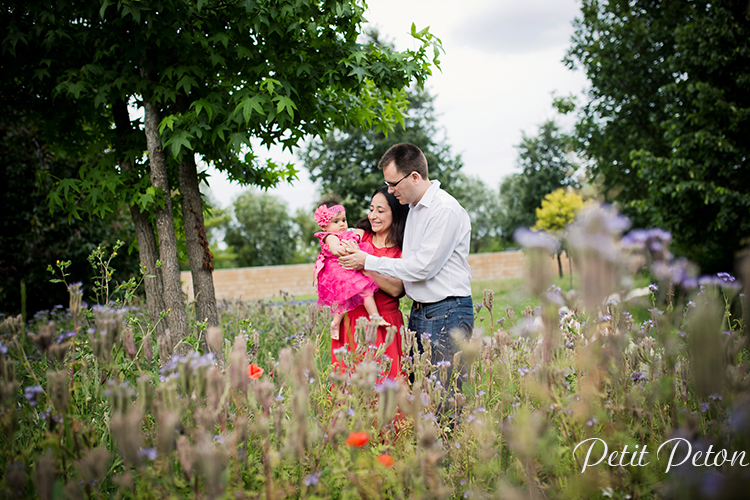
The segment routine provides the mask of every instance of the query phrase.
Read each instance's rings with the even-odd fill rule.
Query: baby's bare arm
[[[325,242],[329,247],[333,255],[340,256],[345,254],[345,248],[341,240],[337,236],[333,235],[328,235],[325,240]]]

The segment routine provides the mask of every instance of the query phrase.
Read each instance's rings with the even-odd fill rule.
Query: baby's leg
[[[339,314],[333,313],[333,319],[330,325],[330,331],[331,339],[338,340],[339,338],[340,325],[344,314]]]
[[[377,307],[374,296],[369,296],[364,299],[364,306],[367,312],[371,317],[376,316],[380,317],[380,314]],[[390,324],[381,317],[379,322],[377,326],[389,326]]]

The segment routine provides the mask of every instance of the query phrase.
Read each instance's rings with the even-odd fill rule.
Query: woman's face
[[[369,206],[368,218],[371,224],[373,232],[387,234],[391,227],[393,214],[385,196],[381,193],[377,193],[373,198],[370,207]]]

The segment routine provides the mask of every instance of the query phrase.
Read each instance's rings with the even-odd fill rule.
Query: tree
[[[471,249],[473,253],[485,251],[494,251],[501,247],[500,226],[500,208],[498,199],[494,191],[487,186],[480,178],[458,173],[449,191],[467,211],[470,217],[472,229],[471,240]]]
[[[4,215],[0,221],[0,290],[1,312],[11,315],[32,313],[68,303],[69,292],[62,286],[48,282],[52,276],[46,269],[58,261],[71,261],[66,270],[70,275],[70,280],[83,282],[85,300],[90,300],[92,290],[91,285],[95,272],[86,259],[99,244],[114,244],[118,239],[128,241],[133,228],[125,214],[117,212],[90,221],[76,220],[69,224],[66,217],[60,214],[51,214],[46,208],[46,196],[53,187],[50,176],[69,176],[79,168],[77,159],[56,157],[44,142],[42,134],[34,122],[6,107],[0,106],[0,212]],[[127,252],[121,252],[112,262],[115,270],[112,278],[116,283],[138,273],[138,261]]]
[[[536,136],[529,136],[523,133],[521,142],[517,147],[519,151],[518,164],[522,171],[505,178],[500,187],[500,206],[502,235],[509,240],[517,228],[533,226],[536,220],[536,209],[540,207],[545,196],[555,190],[565,186],[578,187],[574,175],[578,167],[572,156],[571,137],[561,131],[553,119],[540,126]]]
[[[249,189],[239,196],[233,205],[233,220],[227,228],[224,240],[236,254],[236,261],[239,266],[261,266],[289,264],[294,256],[296,247],[293,231],[293,222],[287,211],[287,204],[270,194]]]
[[[594,162],[592,173],[603,183],[606,200],[617,202],[638,228],[657,225],[673,233],[673,250],[698,262],[707,271],[725,271],[732,268],[734,256],[750,232],[750,149],[746,132],[750,118],[750,19],[745,1],[733,0],[657,3],[642,0],[631,2],[585,1],[566,63],[571,67],[583,67],[591,83],[587,102],[581,107],[577,132],[581,146]]]
[[[164,290],[171,331],[180,338],[187,334],[171,208],[171,194],[179,186],[199,321],[215,311],[210,265],[194,154],[229,173],[230,179],[266,188],[296,176],[293,166],[259,165],[250,148],[250,138],[259,138],[265,144],[281,143],[290,150],[306,134],[320,134],[334,127],[368,126],[388,130],[403,117],[402,89],[415,81],[421,86],[431,70],[429,49],[436,64],[441,42],[426,30],[411,29],[420,47],[400,53],[389,49],[356,42],[365,9],[357,0],[342,1],[333,6],[324,1],[305,1],[279,9],[276,2],[159,0],[152,2],[101,2],[3,3],[2,25],[8,28],[2,47],[13,59],[9,81],[24,91],[26,103],[40,110],[39,99],[70,107],[82,104],[72,124],[80,132],[96,122],[98,151],[114,151],[110,162],[90,162],[89,173],[109,181],[106,191],[79,178],[62,179],[56,201],[70,211],[82,201],[96,202],[111,212],[123,199],[153,214],[158,237]],[[106,145],[122,145],[111,126],[114,114],[130,101],[144,111],[143,136],[126,150]],[[146,178],[137,160],[148,149],[151,186],[135,191],[121,174],[134,174],[136,180]],[[81,142],[91,151],[93,138]],[[152,247],[140,244],[142,253]],[[59,106],[45,110],[54,114]],[[81,203],[91,208],[97,203]]]
[[[321,229],[315,221],[313,216],[314,210],[306,210],[303,208],[298,208],[295,213],[293,219],[294,225],[293,236],[296,243],[296,252],[292,263],[311,263],[315,261],[317,255],[320,251],[320,246],[319,239],[313,235]],[[354,225],[355,221],[351,221],[350,226]]]
[[[580,195],[571,189],[560,188],[546,195],[542,201],[541,207],[536,209],[537,220],[532,229],[546,231],[555,234],[559,240],[559,244],[557,254],[559,277],[563,276],[561,257],[562,252],[566,250],[563,243],[565,240],[565,231],[568,225],[575,221],[576,216],[584,206],[584,202]],[[572,289],[572,266],[569,266],[570,271],[571,287]],[[570,263],[570,256],[568,253],[569,265]]]
[[[430,178],[440,180],[443,189],[449,189],[455,180],[457,172],[463,167],[460,155],[453,156],[448,145],[438,138],[440,131],[437,127],[432,95],[417,86],[407,90],[408,110],[403,126],[398,126],[386,136],[384,131],[371,128],[364,130],[356,127],[338,128],[325,136],[314,140],[303,150],[301,159],[310,173],[311,180],[320,182],[323,192],[330,192],[341,196],[349,218],[356,220],[365,215],[372,193],[383,184],[383,177],[378,168],[379,159],[394,143],[407,142],[417,145],[424,153],[427,160]]]

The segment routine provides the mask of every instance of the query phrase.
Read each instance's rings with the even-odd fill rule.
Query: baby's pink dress
[[[324,241],[326,236],[333,234],[342,241],[348,240],[356,242],[362,250],[372,253],[371,246],[360,241],[360,236],[350,230],[341,233],[319,232],[314,235],[320,239],[321,251],[317,257],[315,265],[318,293],[318,306],[331,306],[332,313],[343,314],[363,304],[365,298],[373,295],[378,289],[377,283],[359,271],[343,269],[338,262],[337,257],[332,254],[330,248]]]

